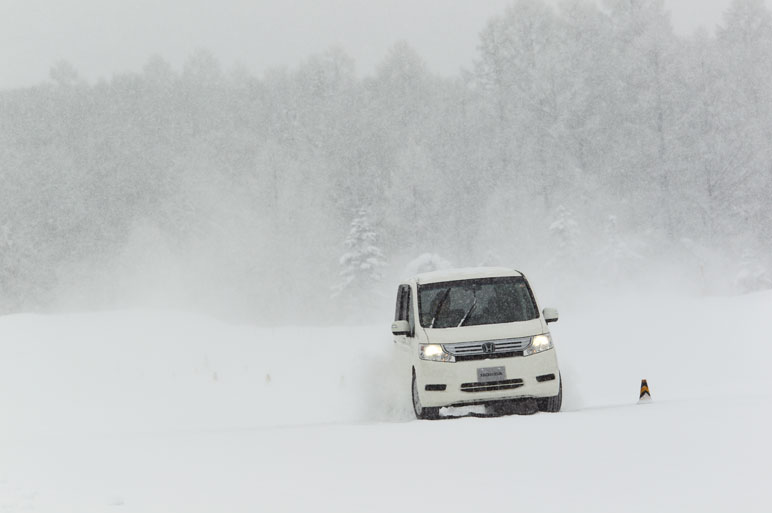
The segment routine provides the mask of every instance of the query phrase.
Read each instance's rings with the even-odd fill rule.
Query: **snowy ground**
[[[563,413],[421,422],[413,420],[408,403],[408,383],[394,383],[389,365],[392,346],[387,324],[369,328],[260,328],[229,325],[205,318],[179,313],[129,312],[49,316],[20,315],[0,318],[0,511],[88,512],[433,511],[772,511],[771,462],[772,395],[767,371],[772,357],[772,293],[730,298],[609,300],[562,312],[554,331],[566,394]],[[655,400],[649,405],[635,405],[641,377],[648,380]]]

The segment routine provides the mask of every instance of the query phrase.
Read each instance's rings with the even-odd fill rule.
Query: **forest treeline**
[[[675,34],[661,0],[566,1],[556,8],[537,0],[518,0],[481,28],[475,65],[450,77],[436,75],[408,43],[396,43],[371,75],[360,77],[351,58],[337,48],[312,56],[297,66],[254,75],[241,68],[227,69],[208,51],[195,52],[179,70],[155,56],[141,69],[89,84],[65,61],[52,66],[49,80],[34,87],[0,91],[0,312],[128,306],[147,302],[223,311],[268,322],[315,322],[335,315],[335,304],[350,283],[368,291],[378,274],[386,296],[409,262],[422,254],[438,255],[456,265],[501,264],[521,267],[567,284],[578,278],[613,284],[666,261],[678,265],[711,292],[742,292],[771,286],[772,243],[772,15],[761,0],[734,0],[714,34],[703,31],[684,38]],[[366,245],[378,255],[379,272],[366,269],[358,276],[352,232],[367,231]]]

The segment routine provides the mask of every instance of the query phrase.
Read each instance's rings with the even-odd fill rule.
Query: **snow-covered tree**
[[[451,268],[452,264],[447,260],[435,253],[423,253],[408,263],[403,272],[403,277],[410,277],[418,274]]]
[[[579,235],[579,227],[570,210],[561,204],[556,211],[556,217],[549,227],[550,236],[552,240],[552,257],[549,262],[550,267],[557,269],[564,267],[575,267],[577,263],[576,259],[578,255]]]
[[[559,110],[557,89],[560,85],[560,69],[556,56],[557,46],[558,21],[553,9],[547,3],[536,0],[518,0],[501,15],[491,19],[481,34],[480,58],[475,65],[479,84],[486,92],[485,96],[491,113],[491,125],[495,130],[490,141],[490,150],[501,186],[511,188],[515,197],[525,196],[526,191],[519,185],[541,174],[529,189],[542,195],[546,209],[550,209],[554,188],[550,187],[554,180],[562,153],[562,146],[556,144],[555,135],[559,129]]]
[[[606,222],[605,235],[606,243],[602,248],[598,256],[598,261],[600,265],[599,272],[601,279],[608,284],[612,284],[617,283],[619,279],[630,275],[637,264],[638,264],[644,259],[623,237],[620,233],[618,228],[616,215],[609,215]]]
[[[504,265],[504,259],[498,254],[491,250],[487,250],[482,259],[478,265],[482,267],[495,267]]]
[[[734,285],[737,291],[741,293],[748,293],[763,290],[772,289],[772,277],[763,264],[753,255],[752,251],[746,249],[743,253],[740,262],[740,269],[735,278]]]
[[[63,88],[72,87],[83,83],[83,82],[77,71],[72,64],[67,61],[59,60],[49,71],[49,77],[56,85]]]
[[[188,297],[212,297],[256,322],[297,322],[296,310],[308,311],[307,323],[327,319],[331,277],[338,273],[338,245],[355,209],[363,204],[378,221],[378,249],[403,263],[427,250],[451,261],[477,263],[487,249],[533,273],[546,261],[553,276],[577,277],[577,270],[598,269],[597,248],[603,248],[601,261],[611,275],[626,274],[645,240],[647,260],[676,262],[691,275],[710,276],[711,292],[726,292],[738,271],[739,249],[750,243],[754,257],[743,267],[741,283],[756,275],[756,264],[772,271],[772,87],[772,14],[764,0],[732,0],[720,28],[687,37],[674,33],[663,0],[517,0],[481,28],[475,67],[450,77],[434,75],[431,64],[406,43],[396,44],[368,76],[357,74],[353,59],[334,49],[256,76],[245,69],[230,74],[213,54],[200,50],[178,68],[156,57],[142,69],[89,83],[66,62],[55,65],[48,80],[37,86],[0,91],[0,225],[8,228],[0,238],[0,310],[36,309],[51,303],[62,283],[78,284],[99,264],[108,288],[138,225],[158,228],[192,292]],[[340,277],[338,299],[353,297],[363,271],[347,247],[349,273]],[[687,238],[704,251],[695,256],[680,241]],[[612,229],[606,213],[620,212],[620,224]]]
[[[556,210],[555,219],[548,227],[550,243],[549,247],[550,253],[545,265],[551,288],[550,295],[555,297],[561,294],[570,294],[578,282],[577,276],[582,274],[581,270],[584,266],[579,253],[579,239],[580,233],[579,226],[570,210],[561,204]]]
[[[386,263],[382,250],[377,245],[377,234],[370,220],[368,211],[362,208],[358,210],[357,214],[351,222],[349,233],[344,243],[345,253],[339,258],[340,272],[340,279],[332,288],[332,297],[345,309],[347,320],[355,322],[368,318],[381,295],[377,287],[382,278],[382,271]]]

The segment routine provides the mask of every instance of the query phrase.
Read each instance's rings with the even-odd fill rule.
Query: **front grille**
[[[452,344],[444,344],[443,346],[447,352],[455,356],[457,361],[491,358],[503,358],[515,356],[522,356],[524,350],[530,343],[531,337],[524,337],[520,338],[515,338],[468,342]]]
[[[518,379],[514,379],[486,382],[463,383],[460,388],[462,392],[481,392],[502,390],[515,389],[523,386],[524,384],[522,379],[516,378]]]
[[[459,355],[455,357],[457,362],[464,361],[479,360],[488,359],[507,358],[514,357],[523,356],[523,351],[516,351],[512,352],[492,353],[485,354],[463,355]]]

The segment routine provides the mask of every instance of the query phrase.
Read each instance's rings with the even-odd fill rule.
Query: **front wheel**
[[[560,383],[559,381],[559,391],[557,395],[550,397],[542,398],[538,400],[538,407],[539,411],[548,412],[559,412],[561,408],[562,402],[562,378],[559,374]]]
[[[412,377],[412,401],[415,415],[418,420],[434,420],[439,418],[439,407],[425,407],[421,406],[416,377],[415,370],[413,368]]]

